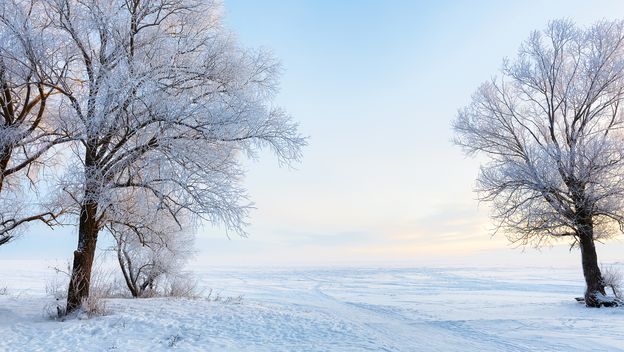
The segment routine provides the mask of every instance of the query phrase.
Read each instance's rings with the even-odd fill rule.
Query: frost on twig
[[[603,265],[601,268],[602,277],[604,286],[611,289],[614,296],[618,298],[622,299],[622,285],[624,282],[624,277],[621,270],[619,270],[616,266],[612,265],[608,266]]]
[[[42,5],[37,2],[14,0],[0,2],[0,200],[0,245],[8,243],[21,233],[25,225],[34,222],[41,222],[49,226],[56,225],[64,210],[41,201],[46,198],[39,194],[39,174],[54,165],[57,147],[72,140],[71,132],[61,121],[57,112],[52,108],[57,102],[55,96],[59,92],[52,87],[57,80],[50,78],[54,71],[58,69],[56,60],[62,48],[46,45],[56,40],[41,26],[44,15]],[[63,75],[63,69],[59,69],[58,74]]]

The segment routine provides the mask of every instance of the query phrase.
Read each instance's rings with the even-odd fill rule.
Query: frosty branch
[[[8,1],[0,5],[0,194],[2,201],[0,208],[0,245],[8,243],[24,225],[34,221],[40,221],[49,226],[55,225],[63,210],[56,208],[42,209],[31,196],[26,195],[26,181],[34,187],[38,172],[49,163],[52,149],[60,144],[69,142],[72,138],[68,132],[55,123],[56,116],[52,115],[49,107],[56,91],[49,87],[55,83],[49,79],[55,63],[48,61],[56,55],[53,50],[45,52],[44,48],[47,40],[51,40],[36,22],[42,8],[33,2],[17,1]]]

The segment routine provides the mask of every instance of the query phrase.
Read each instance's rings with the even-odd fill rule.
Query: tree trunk
[[[136,298],[139,296],[139,292],[137,291],[135,281],[132,280],[131,264],[131,260],[124,249],[122,247],[126,245],[120,237],[117,241],[117,251],[118,261],[125,281],[127,286],[131,293],[132,297]]]
[[[9,163],[11,155],[11,149],[8,145],[0,151],[0,195],[3,188],[5,177],[5,173]],[[0,246],[5,244],[12,240],[13,236],[7,233],[0,234]]]
[[[582,258],[582,264],[583,272],[586,283],[585,302],[588,307],[600,307],[600,302],[597,301],[596,294],[599,293],[605,296],[605,292],[601,272],[598,263],[596,251],[593,236],[593,223],[590,221],[580,226],[579,235],[579,239]]]
[[[5,146],[0,152],[0,192],[2,191],[4,183],[5,173],[5,172],[8,167],[9,162],[11,158],[12,150],[13,149],[9,146]]]
[[[79,227],[78,245],[74,255],[72,274],[68,291],[66,314],[73,312],[80,307],[83,299],[88,297],[91,279],[92,266],[94,260],[98,233],[99,229],[97,223],[97,203],[92,201],[88,201],[82,204]],[[89,200],[89,198],[84,199]]]
[[[89,296],[92,268],[95,255],[98,234],[100,229],[97,217],[99,192],[96,151],[95,142],[89,138],[87,143],[87,147],[85,153],[85,188],[80,211],[77,249],[74,253],[73,268],[68,290],[68,294],[66,310],[66,314],[73,312],[81,306],[83,300]]]

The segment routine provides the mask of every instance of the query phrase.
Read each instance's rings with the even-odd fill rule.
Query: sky
[[[265,265],[406,264],[449,264],[462,262],[500,264],[511,262],[543,264],[580,263],[580,254],[563,246],[536,251],[511,248],[501,233],[493,237],[486,204],[478,204],[473,189],[480,162],[466,157],[452,142],[451,122],[479,84],[497,74],[504,57],[513,57],[520,44],[534,30],[544,28],[550,19],[569,18],[584,26],[598,20],[624,17],[624,1],[409,1],[387,0],[224,0],[225,23],[246,47],[270,48],[283,64],[281,90],[275,101],[299,122],[302,134],[310,137],[301,162],[292,168],[281,168],[270,153],[261,153],[258,160],[244,161],[248,171],[245,183],[256,208],[251,214],[248,238],[228,237],[223,229],[204,225],[197,234],[197,260],[210,265]],[[75,246],[76,230],[71,228],[52,231],[36,226],[12,245],[0,247],[0,257],[69,258]],[[616,262],[624,251],[622,240],[598,248],[599,259]]]

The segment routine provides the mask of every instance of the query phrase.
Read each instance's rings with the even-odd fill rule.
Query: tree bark
[[[80,307],[83,299],[88,297],[91,279],[92,267],[95,255],[97,237],[99,230],[96,217],[97,213],[97,204],[93,202],[82,204],[79,227],[78,245],[74,255],[72,274],[68,291],[66,314],[73,312]]]
[[[127,266],[131,266],[131,261],[127,254],[121,247],[125,245],[120,238],[117,241],[117,251],[118,261],[120,265],[125,282],[133,297],[137,298],[139,294],[136,289],[136,285],[134,284],[131,276],[131,272],[127,268]]]
[[[585,302],[588,307],[600,307],[600,302],[597,301],[596,296],[597,293],[604,295],[606,294],[604,288],[601,271],[598,265],[597,255],[593,235],[593,223],[590,221],[585,221],[580,224],[578,233],[579,235],[579,242],[581,251],[583,272],[586,283]]]
[[[0,151],[0,191],[1,193],[3,188],[5,177],[5,172],[8,166],[10,160],[11,154],[11,148],[7,146]],[[5,244],[12,240],[13,236],[4,232],[0,237],[0,246]]]
[[[85,168],[87,171],[85,179],[85,189],[82,201],[79,222],[77,250],[74,253],[73,267],[68,292],[66,314],[73,312],[81,306],[83,300],[89,296],[92,268],[95,255],[98,234],[100,230],[97,217],[98,207],[98,197],[99,193],[95,170],[97,166],[95,148],[88,146],[86,149],[85,160]]]
[[[12,148],[9,146],[5,146],[0,152],[0,192],[2,191],[4,183],[5,173],[6,170],[8,166],[11,156],[12,152]]]

